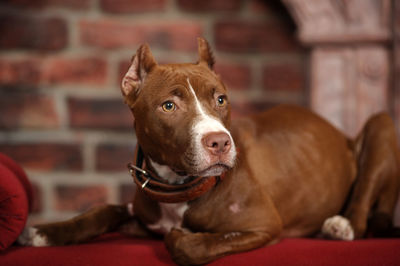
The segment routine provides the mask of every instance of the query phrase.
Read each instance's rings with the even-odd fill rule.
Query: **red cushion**
[[[277,244],[261,248],[248,252],[231,255],[218,260],[210,264],[214,266],[223,265],[350,265],[399,265],[400,259],[400,239],[371,239],[352,241],[334,241],[315,239],[286,239]],[[0,265],[4,266],[13,265],[35,266],[39,264],[57,266],[84,265],[111,265],[115,266],[122,265],[174,265],[164,245],[162,240],[147,240],[124,237],[119,234],[108,234],[86,244],[57,247],[44,247],[40,248],[28,247],[11,247],[0,255]]]
[[[28,216],[29,204],[28,196],[32,197],[32,190],[29,182],[23,170],[13,161],[4,155],[0,154],[0,251],[5,249],[11,245],[18,237],[24,228]]]
[[[33,202],[33,193],[32,186],[24,170],[13,160],[9,157],[1,153],[0,154],[0,164],[2,164],[9,168],[19,180],[23,186],[27,195],[28,199],[29,209],[30,212],[32,210]]]

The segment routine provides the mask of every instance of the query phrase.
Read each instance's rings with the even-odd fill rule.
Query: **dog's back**
[[[263,113],[240,119],[233,124],[233,135],[239,146],[239,160],[245,160],[254,173],[257,182],[271,197],[281,216],[285,230],[284,235],[293,236],[307,235],[316,231],[327,217],[339,213],[349,192],[351,186],[356,176],[356,162],[351,149],[345,136],[327,122],[307,109],[295,106],[283,105],[271,109]],[[301,211],[295,211],[299,206],[303,206]],[[310,220],[306,217],[314,217]]]

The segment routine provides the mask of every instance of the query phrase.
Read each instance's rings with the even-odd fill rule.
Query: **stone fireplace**
[[[399,137],[400,125],[400,33],[400,5],[397,1],[383,0],[282,0],[296,22],[298,29],[298,40],[310,49],[310,107],[329,120],[351,137],[355,137],[369,116],[380,111],[389,111],[395,121]],[[395,224],[400,225],[400,204],[398,203],[396,209]]]
[[[395,12],[392,12],[396,1],[384,0],[330,0],[326,1],[314,0],[283,0],[296,23],[298,28],[298,38],[302,44],[310,49],[310,104],[312,108],[345,132],[351,137],[355,136],[370,115],[383,110],[390,111],[395,118],[398,126],[400,121],[399,104],[399,88],[394,87],[397,77],[392,78],[393,58],[392,44],[394,40],[394,22]]]

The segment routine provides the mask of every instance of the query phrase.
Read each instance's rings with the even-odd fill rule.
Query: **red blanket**
[[[7,157],[0,154],[0,266],[17,265],[31,266],[42,265],[60,266],[81,265],[110,265],[114,266],[123,265],[172,265],[173,263],[162,241],[158,240],[145,240],[130,238],[117,234],[111,234],[103,236],[86,244],[58,247],[45,247],[41,248],[9,246],[15,241],[25,224],[32,197],[32,190],[24,172],[17,164]],[[347,242],[312,239],[286,239],[277,244],[248,252],[229,256],[216,261],[212,265],[342,265],[400,265],[400,239],[370,239]]]
[[[312,239],[285,239],[278,244],[239,254],[231,255],[215,261],[210,265],[339,265],[400,265],[400,239],[372,239],[352,241],[348,242]],[[83,265],[94,265],[98,266],[107,265],[117,266],[122,265],[174,265],[165,247],[161,240],[145,240],[130,238],[117,234],[110,234],[101,237],[89,243],[62,247],[44,247],[40,248],[26,247],[11,247],[4,252],[0,254],[0,265],[19,265],[30,266],[45,265],[60,266]]]

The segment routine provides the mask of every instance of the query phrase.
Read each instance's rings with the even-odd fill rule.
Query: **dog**
[[[118,230],[137,236],[149,236],[155,233],[164,236],[166,246],[174,261],[182,265],[207,263],[229,254],[241,252],[276,243],[282,238],[312,236],[320,232],[332,239],[350,240],[360,238],[373,230],[375,234],[383,234],[390,228],[400,183],[400,159],[394,126],[389,116],[383,112],[371,117],[357,137],[352,141],[322,118],[305,108],[283,104],[265,112],[231,121],[229,100],[226,87],[213,69],[214,57],[206,39],[198,38],[198,63],[157,65],[148,45],[140,45],[121,84],[122,94],[134,117],[134,127],[138,142],[134,162],[128,166],[137,185],[134,204],[100,206],[68,221],[35,226],[26,229],[19,239],[21,244],[37,246],[60,245],[79,243],[109,231]]]

